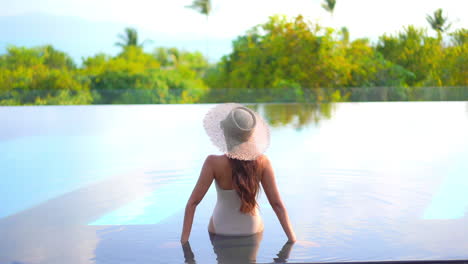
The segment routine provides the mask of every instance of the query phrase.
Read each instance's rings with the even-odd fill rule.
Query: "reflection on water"
[[[330,119],[332,115],[334,103],[323,103],[321,104],[274,104],[256,105],[255,109],[263,114],[266,118],[269,124],[274,127],[281,127],[289,125],[293,126],[295,128],[299,129],[311,124],[318,124],[323,119]]]
[[[263,237],[263,232],[262,232],[249,236],[227,236],[210,234],[210,240],[216,255],[216,260],[218,264],[224,264],[255,263],[256,261],[258,250]],[[292,243],[286,242],[281,249],[276,255],[277,257],[273,259],[273,263],[285,263],[288,259],[292,248],[294,244]],[[189,242],[182,245],[185,263],[196,263],[196,259]]]
[[[321,248],[284,244],[286,237],[264,194],[260,194],[259,204],[265,228],[260,237],[237,239],[215,239],[209,236],[207,228],[216,200],[215,189],[211,188],[198,207],[193,224],[189,247],[181,249],[179,241],[185,205],[206,156],[218,152],[211,144],[202,127],[203,116],[212,105],[105,106],[0,108],[0,263],[71,263],[179,263],[188,262],[207,263],[228,262],[235,247],[236,257],[261,263],[427,259],[466,259],[468,250],[468,176],[468,115],[466,102],[421,102],[417,103],[352,103],[311,105],[289,104],[269,104],[251,105],[271,122],[271,145],[267,153],[273,165],[279,188],[299,240],[317,242]]]
[[[256,257],[259,247],[259,245],[263,237],[263,232],[249,236],[228,236],[216,235],[210,234],[210,240],[214,251],[216,255],[216,260],[221,264],[248,263],[252,263],[256,261]]]

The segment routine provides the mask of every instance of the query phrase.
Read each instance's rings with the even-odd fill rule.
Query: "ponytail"
[[[242,213],[246,213],[253,214],[256,207],[258,205],[256,199],[259,193],[260,185],[257,175],[258,175],[258,165],[257,160],[240,160],[236,159],[228,158],[232,169],[232,180],[234,189],[240,198],[241,202],[240,210]]]

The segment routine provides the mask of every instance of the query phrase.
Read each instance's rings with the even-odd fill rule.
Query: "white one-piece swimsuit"
[[[221,235],[251,235],[263,231],[264,226],[258,210],[256,207],[253,215],[240,212],[241,201],[235,190],[226,190],[221,188],[215,179],[215,183],[217,194],[217,200],[212,217],[213,225],[215,233]]]

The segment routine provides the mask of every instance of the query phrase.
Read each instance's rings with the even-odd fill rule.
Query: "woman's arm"
[[[181,237],[181,243],[183,244],[187,242],[189,238],[190,234],[196,207],[201,201],[208,190],[214,178],[213,167],[213,162],[214,156],[209,155],[206,159],[203,165],[199,178],[189,199],[186,205],[182,232]]]
[[[287,237],[289,242],[296,242],[296,237],[291,225],[288,215],[287,211],[282,201],[277,187],[273,170],[270,162],[266,156],[263,156],[263,170],[261,182],[265,193],[267,197],[269,202],[277,216],[284,231]]]

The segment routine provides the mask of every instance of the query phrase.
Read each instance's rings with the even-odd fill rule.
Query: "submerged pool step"
[[[183,209],[194,186],[194,182],[187,182],[185,183],[171,183],[162,186],[149,195],[138,199],[123,206],[116,210],[111,212],[92,222],[88,225],[135,225],[156,224]]]

